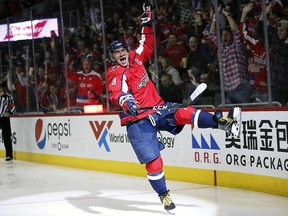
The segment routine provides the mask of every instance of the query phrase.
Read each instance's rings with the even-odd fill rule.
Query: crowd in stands
[[[185,0],[181,1],[167,0],[158,0],[154,8],[156,36],[156,61],[153,57],[146,66],[150,77],[155,83],[159,82],[159,92],[165,101],[183,103],[201,82],[207,83],[208,89],[196,104],[200,105],[210,104],[216,107],[221,103],[220,86],[221,77],[218,71],[222,71],[226,103],[268,102],[268,86],[266,57],[270,59],[270,66],[272,97],[272,101],[279,101],[283,106],[287,106],[288,94],[287,70],[288,66],[288,0],[271,0],[266,2],[265,11],[262,11],[262,0],[232,0],[220,1],[217,7],[213,7],[213,1],[197,0]],[[105,104],[105,63],[111,64],[103,54],[108,45],[115,39],[125,41],[130,49],[134,49],[140,36],[140,15],[139,7],[140,1],[115,1],[109,0],[104,2],[106,44],[103,44],[102,32],[103,24],[101,18],[99,1],[87,1],[82,9],[83,15],[80,25],[75,28],[65,27],[64,39],[52,33],[51,37],[40,41],[36,41],[36,46],[41,48],[45,52],[36,52],[35,57],[37,65],[33,65],[32,57],[29,61],[29,70],[25,72],[27,61],[25,54],[29,48],[25,46],[18,46],[13,51],[13,68],[6,74],[9,90],[14,91],[18,111],[23,112],[39,107],[45,112],[52,112],[66,107],[69,100],[70,106],[78,105],[76,99],[80,102],[79,88],[91,88],[84,81],[79,85],[79,80],[91,79],[85,73],[83,63],[88,61],[94,74],[102,85],[92,91],[88,89],[84,94],[85,98],[96,103]],[[267,19],[269,53],[266,53],[263,28],[265,15]],[[8,64],[9,56],[5,53],[2,62]],[[217,25],[221,33],[220,45],[217,36]],[[66,56],[63,56],[62,43],[64,43]],[[218,54],[218,46],[222,48]],[[81,71],[84,75],[79,79]]]

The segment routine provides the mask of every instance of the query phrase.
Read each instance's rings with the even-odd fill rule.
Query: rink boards
[[[288,111],[245,111],[242,118],[242,132],[239,138],[227,137],[225,132],[215,129],[199,129],[186,125],[180,134],[174,136],[166,132],[159,133],[157,138],[167,146],[162,153],[167,179],[181,181],[247,189],[285,196],[288,196]],[[109,172],[140,176],[146,176],[145,166],[139,164],[128,139],[125,127],[121,127],[119,118],[117,114],[93,115],[19,116],[11,118],[13,146],[16,159],[28,161]],[[0,156],[4,158],[4,148],[3,143],[0,147]]]

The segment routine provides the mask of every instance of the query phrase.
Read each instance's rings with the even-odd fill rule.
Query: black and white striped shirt
[[[16,109],[13,97],[9,94],[5,92],[4,95],[0,96],[0,117],[4,117],[5,113],[8,112],[12,114],[16,112]]]

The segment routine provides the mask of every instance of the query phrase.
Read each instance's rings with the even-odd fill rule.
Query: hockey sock
[[[153,189],[159,194],[165,194],[167,192],[166,181],[165,177],[164,172],[162,169],[160,172],[154,174],[148,173],[147,177]]]
[[[195,114],[194,112],[191,119],[191,123],[193,123],[195,127],[200,128],[218,128],[218,123],[214,120],[213,115],[207,112],[199,110],[196,110]]]
[[[146,167],[147,173],[148,171],[147,177],[152,187],[158,194],[162,194],[167,192],[165,174],[164,176],[163,166],[163,162],[162,157],[160,154],[159,157],[158,157],[152,161],[146,163]]]

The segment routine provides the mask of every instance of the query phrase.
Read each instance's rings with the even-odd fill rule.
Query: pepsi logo
[[[43,121],[42,119],[38,119],[36,122],[35,127],[35,138],[37,145],[40,148],[38,149],[43,149],[45,147],[46,143],[46,130],[43,126]]]

